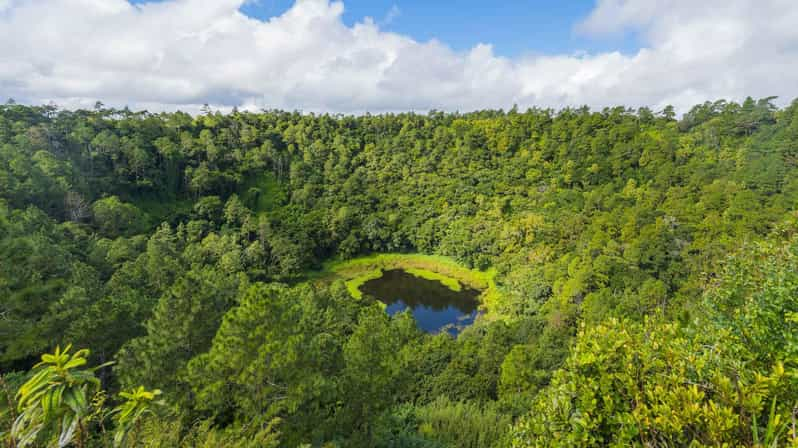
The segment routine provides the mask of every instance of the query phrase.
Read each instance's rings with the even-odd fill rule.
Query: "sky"
[[[369,16],[383,30],[406,35],[421,42],[433,39],[443,42],[456,51],[466,51],[480,43],[493,43],[495,53],[500,56],[515,57],[527,54],[555,54],[564,52],[614,50],[630,51],[639,49],[633,35],[607,36],[602,39],[592,39],[580,33],[573,32],[572,26],[590,13],[595,4],[594,0],[514,0],[500,3],[481,0],[455,0],[441,1],[419,0],[350,0],[345,2],[342,20],[349,27]],[[283,13],[293,5],[294,0],[260,0],[245,3],[241,9],[247,15],[263,20]]]
[[[703,101],[777,95],[779,104],[788,104],[798,93],[798,2],[793,0],[557,0],[498,1],[452,0],[0,0],[0,101],[9,98],[28,104],[54,103],[65,108],[91,107],[98,99],[108,105],[137,109],[198,111],[204,103],[221,110],[274,108],[318,112],[348,113],[447,110],[467,111],[486,108],[590,106],[595,109],[611,106],[646,107],[658,110],[672,104],[680,113]]]

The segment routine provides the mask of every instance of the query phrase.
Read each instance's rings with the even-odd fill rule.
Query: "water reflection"
[[[399,269],[385,271],[382,277],[365,282],[359,289],[364,293],[374,297],[386,304],[386,312],[391,315],[409,308],[421,329],[429,333],[436,333],[444,330],[455,336],[465,327],[472,324],[477,314],[479,290],[464,287],[461,291],[453,291],[437,281],[420,278]]]

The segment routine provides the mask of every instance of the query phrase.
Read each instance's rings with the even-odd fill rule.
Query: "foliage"
[[[644,324],[611,320],[592,328],[583,329],[563,369],[555,374],[552,385],[540,392],[531,414],[520,421],[514,430],[514,446],[683,445],[715,446],[740,443],[753,446],[779,446],[798,443],[792,428],[798,405],[794,318],[798,286],[796,280],[798,247],[794,233],[794,223],[787,226],[787,242],[769,241],[743,248],[728,260],[719,281],[705,293],[702,316],[689,326],[647,320]]]
[[[437,281],[453,291],[459,291],[463,288],[460,282],[455,279],[439,273],[425,269],[413,268],[409,268],[405,272],[417,277]]]
[[[798,385],[798,342],[798,262],[798,237],[794,236],[796,228],[792,224],[785,241],[765,241],[744,246],[739,252],[729,258],[721,276],[707,293],[704,301],[706,324],[727,329],[749,350],[755,355],[752,361],[757,368],[766,368],[776,363],[782,363],[793,372],[794,387]]]
[[[776,363],[769,372],[761,373],[745,368],[745,349],[730,334],[715,334],[708,338],[706,334],[691,335],[673,324],[632,324],[612,320],[582,333],[562,371],[556,373],[551,387],[541,392],[531,414],[515,427],[514,446],[631,446],[674,445],[715,446],[753,441],[752,427],[757,429],[755,415],[767,416],[767,405],[778,396],[786,379],[783,365]]]
[[[129,236],[143,230],[144,226],[144,219],[141,213],[134,205],[123,203],[115,196],[101,199],[95,202],[92,207],[95,221],[101,234],[114,238],[122,235]]]
[[[114,410],[114,417],[116,425],[116,430],[114,436],[114,445],[117,446],[129,445],[134,446],[141,430],[141,423],[144,417],[154,413],[152,408],[154,404],[158,404],[163,405],[163,403],[154,401],[162,392],[157,389],[150,391],[145,390],[141,385],[139,387],[128,392],[120,392],[120,397],[126,400]]]
[[[483,405],[473,402],[452,402],[448,398],[442,397],[428,404],[419,406],[404,404],[391,410],[382,417],[378,423],[378,436],[376,447],[403,447],[407,446],[430,447],[501,447],[507,444],[507,430],[511,422],[511,417],[503,413],[493,404]]]
[[[791,427],[798,399],[796,380],[798,289],[794,212],[798,197],[798,101],[779,110],[768,97],[738,103],[719,101],[698,105],[677,121],[672,110],[577,108],[346,116],[274,111],[189,114],[140,112],[103,108],[73,111],[9,104],[0,106],[0,371],[27,372],[46,349],[69,342],[92,348],[76,371],[116,360],[115,369],[99,369],[84,385],[87,403],[72,434],[87,445],[110,445],[108,428],[123,431],[123,444],[151,446],[481,446],[510,443],[499,435],[511,420],[517,445],[794,445]],[[457,337],[421,334],[406,313],[390,318],[368,297],[352,301],[358,283],[394,266],[449,284],[483,289],[481,318]],[[38,443],[68,432],[77,413],[61,402],[35,436]],[[39,401],[29,412],[0,406],[0,420],[24,414],[26,432],[44,421],[44,403]],[[7,373],[2,376],[12,395],[30,378]],[[169,406],[155,406],[141,385],[160,389]],[[126,409],[124,422],[106,419],[117,404]]]
[[[34,373],[30,379],[20,387],[16,395],[18,415],[11,430],[10,436],[20,448],[35,445],[41,433],[46,438],[52,430],[56,435],[58,447],[63,447],[73,442],[80,447],[84,446],[87,438],[87,420],[91,414],[92,396],[99,388],[99,381],[94,375],[94,371],[106,365],[102,365],[83,371],[79,367],[86,365],[89,351],[85,349],[69,354],[72,345],[68,345],[63,351],[57,346],[54,353],[41,355],[42,361],[34,367]]]

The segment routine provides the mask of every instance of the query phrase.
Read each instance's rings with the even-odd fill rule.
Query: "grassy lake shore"
[[[498,301],[499,295],[494,282],[495,270],[480,271],[464,267],[451,258],[437,255],[388,253],[371,255],[343,261],[335,260],[324,263],[322,270],[314,272],[310,276],[311,280],[326,281],[339,279],[344,281],[351,295],[356,298],[362,298],[362,293],[359,288],[367,281],[381,277],[384,270],[401,269],[414,276],[430,280],[438,281],[453,291],[460,291],[464,286],[482,291],[480,299],[483,308],[489,309]]]

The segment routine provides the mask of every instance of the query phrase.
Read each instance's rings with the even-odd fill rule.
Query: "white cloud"
[[[607,53],[506,58],[495,55],[491,46],[483,43],[465,52],[457,52],[438,41],[421,42],[383,30],[369,18],[350,27],[342,23],[343,3],[324,0],[300,0],[282,15],[263,22],[238,12],[245,0],[172,0],[135,6],[124,0],[0,0],[0,95],[31,103],[53,102],[70,107],[89,106],[99,99],[108,104],[155,109],[195,109],[200,104],[348,112],[440,109],[453,110],[539,106],[588,105],[598,107],[617,105],[662,107],[670,103],[682,110],[700,101],[721,98],[740,99],[746,96],[780,95],[783,101],[792,100],[798,81],[798,1],[777,0],[599,0],[593,12],[575,29],[590,36],[635,31],[645,46],[635,54]]]
[[[388,11],[383,19],[380,23],[381,26],[386,26],[391,24],[395,20],[401,16],[401,10],[395,3]]]

